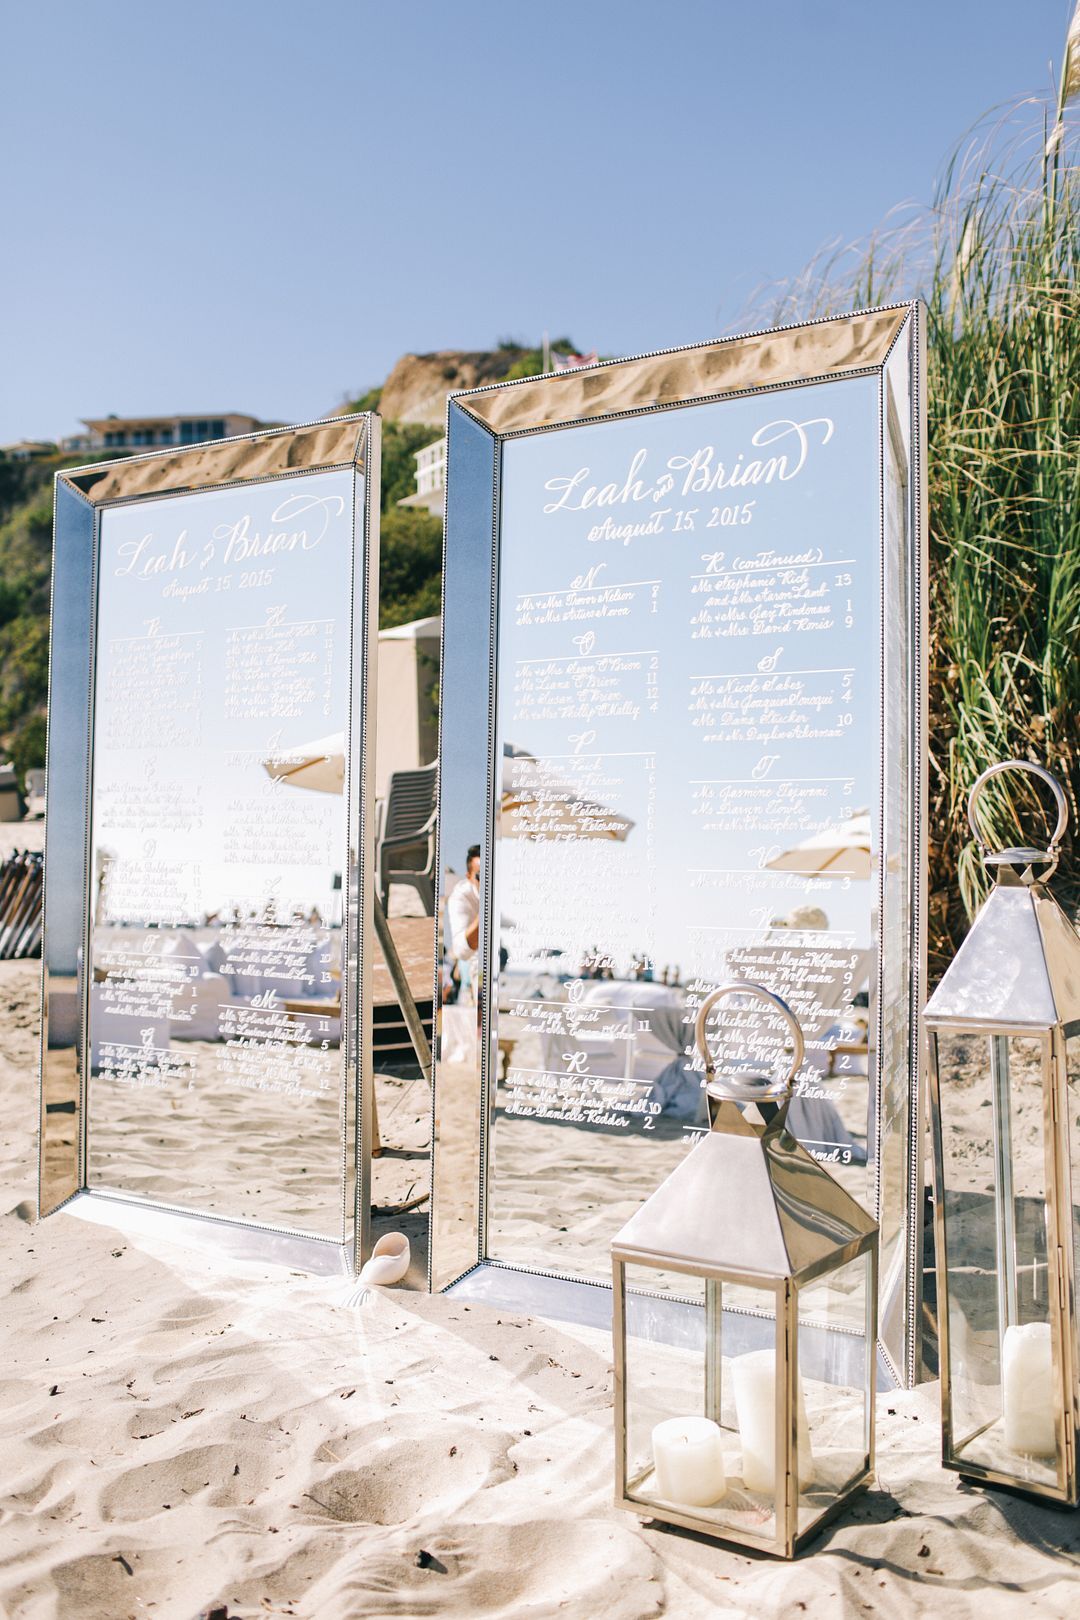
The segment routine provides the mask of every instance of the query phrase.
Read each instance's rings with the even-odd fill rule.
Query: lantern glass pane
[[[656,1297],[650,1267],[626,1266],[626,1349],[625,1356],[627,1496],[665,1516],[665,1511],[701,1521],[702,1528],[739,1539],[750,1537],[772,1542],[776,1537],[776,1288],[738,1287],[739,1310],[729,1308],[727,1285],[690,1276],[680,1278],[683,1301]]]
[[[799,1438],[798,1453],[799,1494],[798,1533],[803,1534],[869,1471],[872,1420],[873,1345],[868,1318],[871,1281],[871,1257],[868,1252],[798,1289]]]
[[[1050,1307],[1047,1241],[1047,1175],[1049,1038],[957,1034],[938,1036],[946,1256],[948,1269],[948,1346],[953,1460],[1006,1473],[1025,1485],[1042,1486],[1059,1483],[1060,1350],[1052,1345],[1057,1320]]]

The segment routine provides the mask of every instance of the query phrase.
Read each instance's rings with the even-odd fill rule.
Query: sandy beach
[[[611,1356],[608,1336],[422,1293],[419,1262],[409,1277],[415,1289],[383,1292],[361,1311],[340,1308],[341,1283],[221,1255],[209,1227],[198,1246],[105,1224],[67,1211],[35,1225],[37,963],[0,963],[0,1242],[3,1254],[0,1491],[0,1611],[11,1620],[193,1620],[201,1613],[324,1620],[439,1615],[512,1620],[791,1615],[1075,1616],[1080,1604],[1080,1518],[968,1487],[938,1468],[937,1386],[879,1397],[878,1486],[790,1567],[638,1521],[611,1506]],[[416,1093],[390,1081],[379,1095],[386,1139],[401,1138],[376,1181],[401,1198],[424,1164]],[[408,1217],[415,1250],[422,1251],[423,1211]]]

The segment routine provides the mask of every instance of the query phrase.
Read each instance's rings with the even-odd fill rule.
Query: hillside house
[[[245,435],[276,424],[265,423],[253,416],[241,413],[226,412],[218,416],[197,417],[185,415],[121,417],[114,415],[101,419],[83,419],[89,435],[89,450],[144,450],[188,445]]]
[[[417,488],[415,493],[399,501],[398,505],[405,507],[421,507],[442,518],[444,509],[445,497],[447,441],[444,437],[414,453],[417,464],[416,477]]]

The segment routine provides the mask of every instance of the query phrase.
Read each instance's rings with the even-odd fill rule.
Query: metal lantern
[[[628,1511],[789,1558],[871,1478],[878,1253],[876,1224],[785,1127],[785,1117],[805,1048],[800,1024],[785,1003],[760,985],[736,981],[708,996],[697,1015],[696,1042],[703,1059],[711,1129],[613,1241],[616,1447],[616,1501]],[[705,1028],[718,1002],[738,998],[724,1013],[740,1037],[765,1007],[774,1045],[779,1031],[791,1036],[790,1060],[783,1080],[741,1069],[719,1080]],[[756,1104],[758,1124],[745,1109]]]
[[[1077,1505],[1078,1377],[1076,1229],[1080,1219],[1080,940],[1047,888],[1067,822],[1066,796],[1049,771],[1025,761],[1009,761],[987,769],[971,789],[968,812],[975,838],[997,881],[926,1009],[934,1144],[935,1220],[941,1360],[944,1464],[973,1480],[1006,1486],[1062,1503]],[[989,779],[1008,770],[1028,771],[1051,785],[1057,805],[1057,824],[1048,849],[987,850],[975,818],[976,801]]]

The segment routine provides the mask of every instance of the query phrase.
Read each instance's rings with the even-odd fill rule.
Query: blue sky
[[[0,258],[0,440],[74,432],[83,414],[238,410],[291,421],[313,417],[382,378],[402,351],[489,346],[503,336],[571,335],[580,346],[617,354],[696,341],[732,327],[760,283],[795,274],[826,241],[861,237],[898,204],[928,201],[951,143],[989,107],[1048,89],[1060,60],[1072,0],[908,0],[900,7],[863,0],[478,0],[293,0],[190,0],[181,6],[62,0],[47,5],[0,5],[0,193],[7,246]]]

